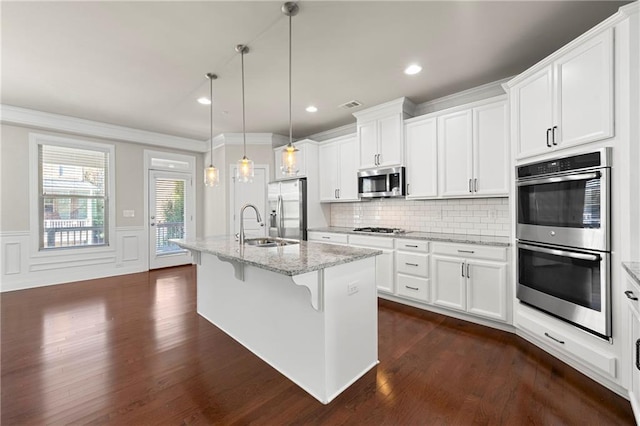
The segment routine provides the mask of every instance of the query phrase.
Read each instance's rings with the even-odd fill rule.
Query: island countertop
[[[245,245],[242,249],[234,237],[224,236],[218,236],[199,239],[182,239],[170,240],[180,247],[194,251],[215,255],[221,258],[235,261],[289,276],[293,276],[327,268],[382,254],[380,250],[358,248],[302,241],[298,244],[275,247],[260,247]]]

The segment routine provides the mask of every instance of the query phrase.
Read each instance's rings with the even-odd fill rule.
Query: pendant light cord
[[[246,140],[245,117],[245,97],[244,74],[244,56],[245,50],[244,45],[241,51],[241,70],[242,76],[241,80],[242,94],[242,112],[243,134],[243,155],[246,159]]]
[[[289,15],[289,145],[292,146],[292,17],[293,16]]]
[[[211,116],[210,119],[210,167],[213,166],[213,122],[214,116],[213,93],[213,76],[209,76],[210,84],[210,106],[211,104],[210,111]]]

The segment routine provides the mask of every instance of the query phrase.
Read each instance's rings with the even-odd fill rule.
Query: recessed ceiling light
[[[411,64],[413,65],[409,65],[404,71],[405,74],[409,75],[413,75],[419,73],[422,69],[422,67],[416,64]]]
[[[201,97],[197,99],[198,103],[199,103],[203,105],[210,105],[211,103],[211,102],[208,98],[204,97]]]
[[[314,106],[308,106],[306,109],[307,112],[311,112],[311,113],[319,111],[318,110],[318,108]]]

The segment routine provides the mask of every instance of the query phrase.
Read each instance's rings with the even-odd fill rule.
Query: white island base
[[[378,363],[377,354],[377,295],[375,283],[375,256],[293,276],[285,275],[232,260],[221,260],[213,254],[198,253],[197,312],[324,404],[328,403]]]

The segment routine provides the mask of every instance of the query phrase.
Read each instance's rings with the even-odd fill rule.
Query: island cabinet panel
[[[201,253],[198,267],[197,306],[198,313],[291,380],[325,405],[377,364],[377,296],[375,284],[375,257],[369,257],[294,276],[285,275],[235,260],[222,261],[216,255]],[[319,299],[316,307],[312,306],[313,292]]]

